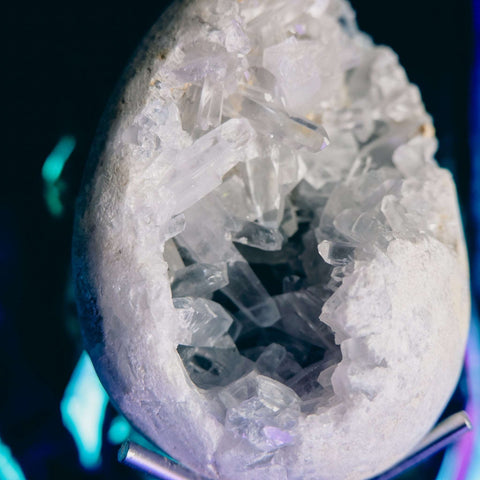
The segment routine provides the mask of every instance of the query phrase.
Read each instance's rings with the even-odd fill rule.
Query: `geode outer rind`
[[[169,200],[163,185],[136,163],[130,151],[122,146],[122,138],[148,100],[153,73],[177,43],[178,26],[193,2],[174,3],[146,38],[125,75],[104,116],[87,167],[75,225],[73,260],[78,300],[87,346],[97,371],[113,402],[143,434],[191,469],[213,478],[364,479],[384,470],[406,455],[433,425],[452,392],[460,372],[468,327],[469,309],[468,270],[454,188],[449,174],[436,168],[430,176],[430,198],[438,203],[431,208],[441,216],[436,235],[417,234],[416,238],[398,236],[390,242],[385,252],[377,249],[370,256],[354,258],[352,271],[323,307],[321,320],[332,328],[342,349],[342,360],[331,377],[336,399],[310,415],[303,415],[293,432],[296,442],[261,458],[246,440],[232,437],[219,420],[212,392],[197,390],[188,377],[175,349],[184,336],[172,300],[160,238],[171,218]],[[245,464],[258,462],[258,466],[245,471]],[[455,232],[445,239],[444,231]]]

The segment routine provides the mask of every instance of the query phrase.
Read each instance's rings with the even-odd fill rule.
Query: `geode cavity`
[[[198,0],[172,4],[145,39],[106,112],[89,161],[78,206],[74,240],[74,266],[80,312],[89,352],[101,379],[115,404],[146,437],[190,468],[213,479],[365,479],[386,469],[406,455],[434,424],[455,387],[460,372],[469,319],[468,271],[455,191],[450,175],[436,165],[434,129],[416,87],[410,84],[393,51],[377,46],[357,28],[352,10],[344,0]]]

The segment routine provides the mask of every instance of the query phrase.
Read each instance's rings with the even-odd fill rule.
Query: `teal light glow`
[[[122,416],[116,416],[112,421],[108,433],[108,438],[109,442],[115,445],[120,444],[127,440],[130,435],[131,431],[131,427],[127,420]]]
[[[83,352],[75,368],[64,394],[60,407],[63,423],[74,439],[78,450],[80,463],[87,469],[94,469],[99,467],[101,463],[102,431],[105,413],[108,402],[108,396],[102,386],[96,374],[88,354]]]
[[[16,461],[13,457],[10,450],[6,445],[2,443],[0,438],[0,478],[3,480],[25,480],[25,477],[20,467]]]
[[[42,177],[44,181],[44,198],[48,209],[51,215],[55,217],[60,217],[63,213],[64,207],[61,201],[61,194],[65,186],[63,182],[61,182],[60,178],[66,162],[72,153],[77,142],[73,136],[67,135],[61,137],[54,149],[48,156],[45,161],[42,168]]]
[[[439,471],[437,475],[436,480],[454,480],[457,467],[458,447],[453,446],[446,450],[445,454]]]
[[[60,217],[63,213],[64,207],[61,201],[61,190],[58,186],[54,185],[46,185],[44,191],[44,196],[47,207],[51,215],[55,217]]]
[[[65,164],[75,148],[76,142],[75,137],[68,135],[61,137],[57,144],[44,162],[42,169],[42,176],[45,182],[49,184],[53,184],[59,179]]]

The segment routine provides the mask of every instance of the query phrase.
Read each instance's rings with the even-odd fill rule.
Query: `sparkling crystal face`
[[[80,309],[89,350],[99,374],[114,402],[141,432],[187,466],[214,479],[366,479],[391,466],[409,452],[434,423],[453,390],[461,368],[469,315],[468,269],[455,192],[450,175],[436,166],[434,130],[416,87],[410,84],[393,51],[376,45],[357,29],[351,8],[343,0],[198,0],[173,5],[149,35],[113,104],[117,116],[109,118],[95,148],[80,201],[75,231],[74,260]]]

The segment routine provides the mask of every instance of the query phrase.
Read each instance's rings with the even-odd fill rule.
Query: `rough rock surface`
[[[450,174],[436,166],[434,130],[416,87],[410,84],[393,51],[376,45],[357,28],[351,7],[342,0],[200,0],[174,3],[146,37],[105,114],[87,169],[77,212],[73,258],[79,305],[88,348],[100,377],[115,404],[142,433],[185,465],[213,479],[365,479],[391,466],[407,454],[432,427],[454,389],[461,368],[469,320],[468,268],[455,191]]]

